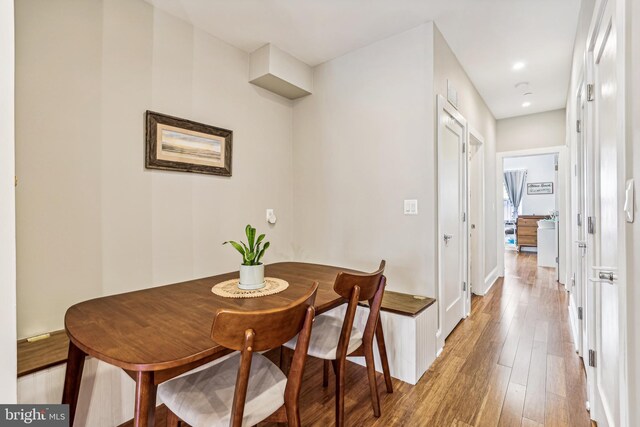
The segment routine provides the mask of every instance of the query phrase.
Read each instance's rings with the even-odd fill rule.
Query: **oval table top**
[[[344,300],[332,290],[334,281],[339,271],[356,271],[337,267],[297,262],[282,262],[265,266],[265,276],[280,278],[289,282],[289,287],[281,293],[254,298],[223,298],[212,293],[211,288],[217,283],[237,277],[239,272],[234,272],[175,284],[162,286],[89,300],[70,307],[65,314],[65,329],[71,341],[84,352],[103,361],[130,371],[158,371],[193,363],[217,354],[223,355],[227,349],[214,342],[210,337],[214,312],[219,308],[228,308],[252,310],[280,307],[303,296],[315,280],[319,282],[315,305],[317,313],[322,313],[341,304]]]

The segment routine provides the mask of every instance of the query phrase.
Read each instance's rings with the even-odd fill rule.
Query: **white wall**
[[[372,44],[320,65],[314,69],[314,95],[295,102],[294,111],[294,198],[296,259],[315,262],[343,264],[371,271],[380,258],[386,258],[388,267],[389,289],[430,296],[436,296],[437,270],[437,244],[435,110],[436,94],[446,94],[447,79],[458,89],[460,111],[485,140],[486,182],[487,237],[485,241],[487,256],[485,274],[495,271],[495,155],[496,126],[494,118],[434,24],[429,23]],[[403,216],[403,199],[419,199],[418,216]]]
[[[439,30],[435,26],[434,37],[434,93],[447,97],[447,79],[456,88],[458,95],[458,109],[467,120],[469,126],[479,132],[484,139],[483,149],[484,153],[485,188],[484,213],[484,246],[485,256],[484,275],[489,283],[484,285],[490,286],[496,278],[494,272],[497,266],[496,249],[498,242],[496,238],[496,227],[494,219],[496,215],[495,170],[496,136],[496,120],[457,59]],[[481,293],[485,290],[478,289]]]
[[[522,215],[549,215],[549,211],[556,209],[557,184],[555,174],[555,154],[547,154],[547,155],[512,157],[505,158],[503,163],[504,170],[527,169],[527,183],[553,182],[554,194],[546,194],[528,195],[526,188],[522,199]]]
[[[24,0],[16,3],[17,79],[16,83],[17,169],[20,182],[17,192],[18,225],[18,321],[20,337],[62,328],[64,311],[74,303],[94,297],[191,279],[237,269],[239,254],[220,243],[231,238],[240,239],[248,221],[267,233],[272,245],[264,260],[274,262],[292,258],[292,102],[247,83],[250,56],[141,1],[119,0],[82,2],[67,0],[51,2]],[[233,178],[144,170],[144,111],[149,109],[233,130]],[[265,208],[274,208],[279,220],[276,226],[268,228],[264,219]]]
[[[364,270],[374,271],[382,257],[387,260],[388,289],[431,296],[435,295],[436,248],[435,243],[435,172],[433,74],[433,24],[425,24],[418,27],[351,52],[314,68],[314,94],[294,102],[294,233],[296,244],[294,255],[296,260],[342,265]],[[419,199],[419,216],[403,216],[403,199]]]
[[[546,147],[565,145],[566,112],[564,108],[557,110],[503,119],[497,121],[497,146],[496,151],[500,152],[532,149]]]
[[[0,1],[0,65],[0,144],[0,349],[0,403],[16,403],[16,383],[16,277],[15,215],[14,168],[14,1]]]

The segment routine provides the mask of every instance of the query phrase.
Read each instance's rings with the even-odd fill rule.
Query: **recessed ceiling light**
[[[516,71],[519,70],[523,69],[525,67],[525,63],[521,61],[520,61],[513,64],[512,69]]]
[[[531,102],[526,101],[522,103],[522,107],[526,108],[530,106],[531,106]]]

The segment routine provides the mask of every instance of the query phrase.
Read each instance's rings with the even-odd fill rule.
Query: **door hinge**
[[[578,307],[578,318],[579,320],[583,320],[583,309],[582,307]]]
[[[588,365],[592,367],[596,367],[596,353],[595,351],[590,349],[588,353]]]
[[[466,289],[467,287],[466,282],[463,282],[463,290],[465,293],[467,289]]]
[[[466,212],[463,212],[462,215],[462,221],[465,222],[466,222]]]
[[[466,151],[466,143],[462,143],[462,153],[465,153]]]
[[[587,84],[586,88],[587,96],[587,101],[594,101],[594,85],[592,84]]]
[[[588,220],[587,230],[589,234],[595,234],[595,219],[589,215]]]
[[[577,120],[576,123],[576,132],[579,133],[581,132],[581,120]]]
[[[578,213],[577,216],[577,224],[580,228],[582,225],[582,218],[581,213]]]

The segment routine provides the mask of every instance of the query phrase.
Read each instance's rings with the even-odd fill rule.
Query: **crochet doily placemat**
[[[277,278],[265,277],[265,285],[263,288],[250,290],[243,290],[238,287],[239,279],[235,279],[229,280],[219,283],[212,287],[211,291],[216,295],[227,298],[252,298],[276,294],[283,291],[288,288],[289,284],[287,281]]]

